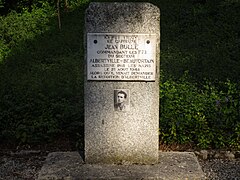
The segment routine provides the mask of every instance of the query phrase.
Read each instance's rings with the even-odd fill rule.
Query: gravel
[[[46,157],[47,153],[43,152],[35,153],[37,154],[29,152],[25,153],[10,153],[0,154],[0,180],[31,180],[36,179]],[[205,160],[199,159],[199,162],[204,172],[207,179],[216,180],[240,180],[240,158],[237,158],[233,160],[221,159],[211,159]]]
[[[28,154],[14,155],[8,154],[4,154],[6,155],[0,155],[0,180],[32,180],[37,179],[38,173],[40,170],[43,164],[46,157],[46,155],[40,154],[34,155]]]
[[[199,159],[199,162],[204,172],[207,179],[216,180],[240,180],[240,158],[232,160],[221,159],[217,159],[203,160]]]

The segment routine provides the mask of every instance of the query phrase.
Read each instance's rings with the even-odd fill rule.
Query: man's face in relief
[[[117,97],[117,103],[121,104],[122,103],[125,101],[125,96],[124,98],[125,95],[121,93],[119,93]]]

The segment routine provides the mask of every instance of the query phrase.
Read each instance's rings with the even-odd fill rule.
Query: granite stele
[[[160,12],[157,7],[149,3],[90,3],[85,15],[85,76],[84,89],[85,93],[84,97],[85,117],[85,162],[90,164],[101,163],[131,164],[135,163],[140,164],[153,164],[158,163],[158,153],[159,141],[158,137],[159,121],[159,69],[160,47]]]

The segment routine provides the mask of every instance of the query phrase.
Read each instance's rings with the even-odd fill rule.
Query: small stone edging
[[[240,158],[240,151],[231,151],[215,150],[200,150],[198,151],[194,151],[195,155],[199,158],[204,160],[213,159],[223,159],[234,160],[238,158]]]
[[[240,151],[233,151],[215,150],[199,150],[197,151],[193,151],[197,157],[203,160],[214,159],[223,159],[232,160],[240,158]],[[8,153],[12,156],[16,155],[20,155],[18,156],[25,155],[34,155],[41,154],[41,151],[39,150],[20,150],[22,151]],[[191,152],[191,151],[192,150],[188,151]]]

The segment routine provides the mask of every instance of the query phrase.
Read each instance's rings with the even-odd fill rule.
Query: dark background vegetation
[[[12,1],[0,0],[0,137],[1,143],[24,144],[37,144],[49,142],[66,137],[75,142],[78,148],[83,148],[83,119],[84,115],[83,104],[83,69],[84,53],[83,46],[84,12],[91,0],[59,0],[53,1],[47,0],[37,1],[19,0]],[[160,94],[160,143],[169,144],[175,143],[182,144],[190,143],[201,148],[229,148],[240,149],[240,86],[239,82],[240,70],[240,10],[240,0],[234,0],[152,0],[148,1],[156,5],[161,9],[161,71]]]

